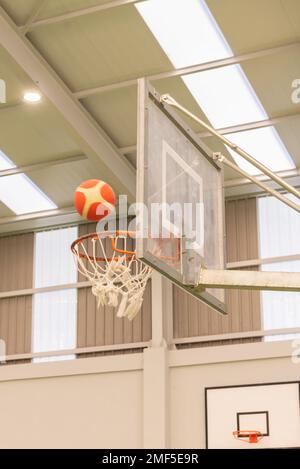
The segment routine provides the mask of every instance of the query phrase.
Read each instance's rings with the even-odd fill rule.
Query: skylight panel
[[[183,80],[202,109],[214,127],[219,128],[266,119],[267,115],[253,90],[244,73],[239,65],[233,65],[195,74],[184,76]]]
[[[16,175],[6,176],[0,178],[0,200],[15,213],[18,215],[28,213],[43,211],[58,208],[25,174],[14,174]],[[10,169],[16,166],[11,161],[4,153],[0,151],[0,170]]]
[[[234,55],[204,0],[148,0],[135,5],[142,17],[173,64],[175,68],[198,64],[228,57]],[[220,128],[263,120],[269,118],[240,65],[236,64],[185,76],[182,79],[209,120],[215,128]],[[265,128],[234,134],[231,139],[260,161],[275,171],[294,168],[295,164],[274,128]],[[239,166],[253,174],[258,174],[258,170],[232,152],[232,155]]]
[[[290,169],[294,169],[295,165],[292,159],[274,127],[267,127],[231,134],[227,134],[225,137],[243,149],[256,159],[273,171],[278,171]],[[227,147],[227,148],[235,161],[242,169],[253,175],[260,174],[259,170],[234,152],[233,150]]]
[[[151,0],[136,4],[135,6],[169,58],[173,65],[177,68],[228,57],[232,56],[232,52],[205,3],[198,0]]]

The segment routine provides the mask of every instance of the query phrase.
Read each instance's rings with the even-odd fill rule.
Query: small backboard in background
[[[288,448],[300,448],[300,422],[299,399],[300,382],[289,382],[287,383],[278,383],[256,384],[210,388],[206,388],[205,392],[206,418],[206,448],[211,449],[237,449]],[[255,430],[260,432],[263,438],[256,443],[247,443],[247,438],[241,438],[235,439],[232,433],[238,430]]]
[[[151,87],[146,79],[140,79],[138,83],[138,125],[137,148],[137,205],[145,208],[139,228],[144,235],[137,238],[137,256],[184,289],[221,313],[225,313],[224,290],[200,290],[193,288],[198,284],[201,267],[215,269],[224,269],[224,204],[222,168],[212,158],[212,152],[197,136],[170,106],[161,103],[159,94]]]

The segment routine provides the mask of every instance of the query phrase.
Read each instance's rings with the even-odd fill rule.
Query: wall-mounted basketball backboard
[[[137,256],[183,288],[220,312],[225,313],[224,290],[195,290],[194,286],[199,284],[199,280],[201,267],[209,269],[224,269],[224,215],[223,174],[221,166],[213,159],[213,153],[198,137],[169,105],[161,102],[159,94],[153,89],[145,79],[140,79],[138,85],[137,190],[137,203],[140,211],[142,206],[143,215],[139,214],[138,231],[143,234],[137,237]]]
[[[206,388],[205,392],[206,418],[206,447],[210,449],[249,449],[272,448],[300,448],[300,437],[299,382],[290,382],[286,383],[278,383],[256,384],[227,387]],[[251,431],[259,432],[260,436],[257,442],[249,443],[249,435]],[[232,432],[237,432],[239,436],[235,438]]]

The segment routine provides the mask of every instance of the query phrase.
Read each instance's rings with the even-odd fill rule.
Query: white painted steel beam
[[[119,151],[117,147],[72,94],[64,82],[60,79],[49,65],[26,38],[21,36],[15,25],[4,10],[0,6],[0,43],[13,58],[18,63],[37,85],[42,93],[52,102],[64,117],[70,128],[85,154],[94,161],[98,163],[99,169],[99,176],[113,185],[117,192],[124,192],[133,197],[135,196],[135,170]]]
[[[84,222],[82,218],[73,207],[66,207],[52,210],[21,215],[14,215],[0,218],[0,235],[17,233],[30,231],[30,232],[52,227],[60,227],[64,226],[77,225]]]
[[[202,343],[220,341],[242,339],[270,336],[295,334],[300,333],[300,327],[294,327],[292,328],[284,328],[265,330],[259,330],[243,332],[228,333],[211,335],[197,336],[191,337],[177,338],[173,339],[173,344],[176,345],[195,343]]]
[[[267,258],[257,259],[253,259],[241,261],[230,262],[226,264],[226,268],[229,269],[235,269],[247,267],[251,267],[270,264],[274,263],[287,262],[295,261],[300,260],[300,254],[291,254],[293,255],[278,256]]]
[[[58,23],[67,21],[76,18],[88,15],[118,7],[127,5],[132,4],[138,3],[143,0],[116,0],[112,1],[108,1],[107,3],[84,8],[66,13],[34,21],[29,25],[28,30],[32,30],[46,25]],[[21,26],[20,29],[23,33],[25,26]]]
[[[293,114],[281,116],[275,118],[271,118],[263,120],[251,122],[243,124],[237,125],[216,129],[220,135],[224,135],[233,133],[237,133],[245,131],[258,129],[285,123],[290,120],[300,118],[300,113],[295,113],[297,114]],[[199,132],[198,135],[201,138],[213,137],[210,132]]]
[[[289,43],[274,47],[255,51],[235,56],[194,65],[168,71],[144,77],[151,81],[157,81],[168,78],[172,78],[196,73],[236,64],[274,54],[280,53],[295,47],[300,47],[300,41],[294,41],[296,42]],[[136,78],[129,80],[106,84],[101,86],[75,92],[74,94],[77,98],[82,99],[92,95],[110,91],[116,89],[127,87],[135,85],[140,77],[136,77]]]
[[[238,179],[233,179],[225,181],[224,184],[224,188],[228,188],[247,185],[252,184],[247,178],[236,178]],[[284,179],[300,176],[300,168],[295,168],[295,169],[279,171],[275,172],[278,176]],[[262,175],[257,175],[256,178],[260,181],[268,181],[272,180],[268,176],[261,174]]]
[[[259,121],[250,122],[248,123],[221,128],[217,128],[216,130],[219,134],[224,135],[233,133],[237,133],[245,131],[258,129],[276,125],[281,124],[294,119],[300,119],[300,115],[299,113],[293,114],[281,116],[274,118],[267,119]],[[132,145],[128,146],[119,148],[122,154],[127,154],[136,151],[136,145]],[[197,135],[201,138],[210,138],[214,136],[209,132],[205,131],[206,132],[198,132]],[[292,173],[287,175],[287,177],[293,176],[292,172],[296,170],[291,170],[287,171],[283,171],[282,173]],[[225,186],[230,185],[231,181],[226,181]],[[238,181],[238,179],[234,179],[232,182]],[[278,176],[281,172],[277,172]],[[248,185],[250,180],[247,180]]]
[[[47,168],[48,167],[64,164],[69,164],[75,162],[81,161],[87,159],[86,155],[81,154],[77,155],[71,156],[55,159],[47,160],[40,162],[8,169],[4,170],[0,170],[0,178],[17,174],[22,173],[26,173]]]
[[[29,30],[36,19],[39,15],[43,8],[46,4],[49,1],[47,0],[39,0],[35,5],[27,20],[25,25],[24,26],[23,25],[21,30],[23,35],[25,35]]]
[[[82,354],[89,353],[120,351],[126,350],[147,348],[149,346],[149,342],[136,342],[134,343],[121,344],[111,345],[98,346],[86,347],[80,347],[72,349],[67,349],[53,350],[44,352],[40,352],[19,354],[9,355],[5,356],[5,362],[23,360],[38,358],[47,357],[58,357],[64,355]]]

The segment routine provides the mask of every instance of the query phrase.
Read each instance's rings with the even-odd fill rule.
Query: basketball
[[[83,182],[76,189],[74,196],[74,205],[78,213],[83,217],[91,221],[99,221],[107,216],[115,210],[116,198],[115,194],[110,185],[103,181],[95,179],[91,179]]]

